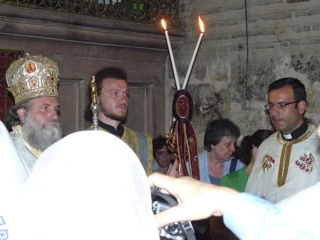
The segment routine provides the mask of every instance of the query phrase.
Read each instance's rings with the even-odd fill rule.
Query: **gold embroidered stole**
[[[295,140],[291,141],[287,141],[283,139],[280,132],[278,132],[277,137],[278,143],[283,144],[280,161],[278,175],[277,181],[278,187],[279,187],[285,184],[289,167],[290,160],[292,147],[293,145],[301,142],[307,139],[313,132],[316,129],[314,125],[309,125],[307,130],[302,136]]]
[[[151,137],[147,134],[144,134],[146,138],[146,142],[144,143],[148,146],[144,146],[144,148],[147,147],[145,151],[141,153],[140,151],[139,142],[137,135],[135,131],[126,127],[124,127],[124,133],[121,139],[129,145],[136,154],[139,159],[142,163],[144,167],[147,174],[148,175],[152,174],[153,171],[152,166],[153,157],[152,150],[152,141]],[[143,159],[142,155],[147,157]]]
[[[146,151],[141,153],[139,145],[139,141],[137,135],[135,131],[126,127],[124,127],[124,131],[123,135],[120,139],[128,145],[135,153],[141,162],[145,170],[147,175],[151,175],[153,171],[152,166],[153,159],[152,148],[152,139],[150,135],[146,134],[144,134],[146,139],[146,146],[144,146],[144,149],[148,149]],[[108,131],[104,129],[99,126],[98,129],[109,133]],[[146,158],[141,157],[146,155]],[[90,126],[91,129],[94,126]]]
[[[134,131],[125,127],[124,129],[124,133],[121,139],[129,145],[136,154],[140,160],[141,156],[139,146],[138,140],[136,135]]]

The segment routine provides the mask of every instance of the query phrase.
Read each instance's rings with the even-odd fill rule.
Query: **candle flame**
[[[198,17],[199,19],[199,24],[201,32],[204,33],[205,32],[204,25],[200,17]]]
[[[161,20],[162,27],[163,27],[166,32],[167,28],[166,30],[166,24],[164,19]]]

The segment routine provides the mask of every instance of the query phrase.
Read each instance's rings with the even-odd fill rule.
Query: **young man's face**
[[[274,106],[269,109],[269,116],[272,123],[275,129],[285,134],[289,134],[298,128],[303,122],[303,115],[306,109],[306,105],[305,101],[301,101],[297,103],[288,104],[284,108],[280,108],[276,106],[277,103],[290,103],[295,101],[294,92],[291,86],[285,86],[279,89],[273,90],[268,94],[268,104],[274,104]]]
[[[99,98],[99,102],[101,110],[104,116],[112,120],[119,121],[123,121],[126,119],[127,115],[129,100],[129,91],[127,82],[124,80],[115,79],[111,78],[108,78],[103,81]]]
[[[155,159],[160,167],[168,167],[170,163],[171,159],[171,156],[166,145],[165,145],[160,149],[155,150]]]

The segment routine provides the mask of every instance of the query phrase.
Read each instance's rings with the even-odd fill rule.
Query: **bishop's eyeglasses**
[[[278,109],[282,109],[286,108],[286,106],[291,104],[300,102],[300,100],[294,100],[296,101],[288,102],[283,102],[273,103],[269,103],[264,106],[266,109],[267,110],[271,109],[275,107]]]

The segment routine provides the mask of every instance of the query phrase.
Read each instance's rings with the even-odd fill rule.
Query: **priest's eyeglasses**
[[[288,102],[289,103],[283,102],[273,103],[269,103],[264,106],[267,110],[271,109],[275,107],[278,109],[282,109],[286,108],[286,106],[291,104],[301,102],[298,100],[294,100],[296,101]]]

